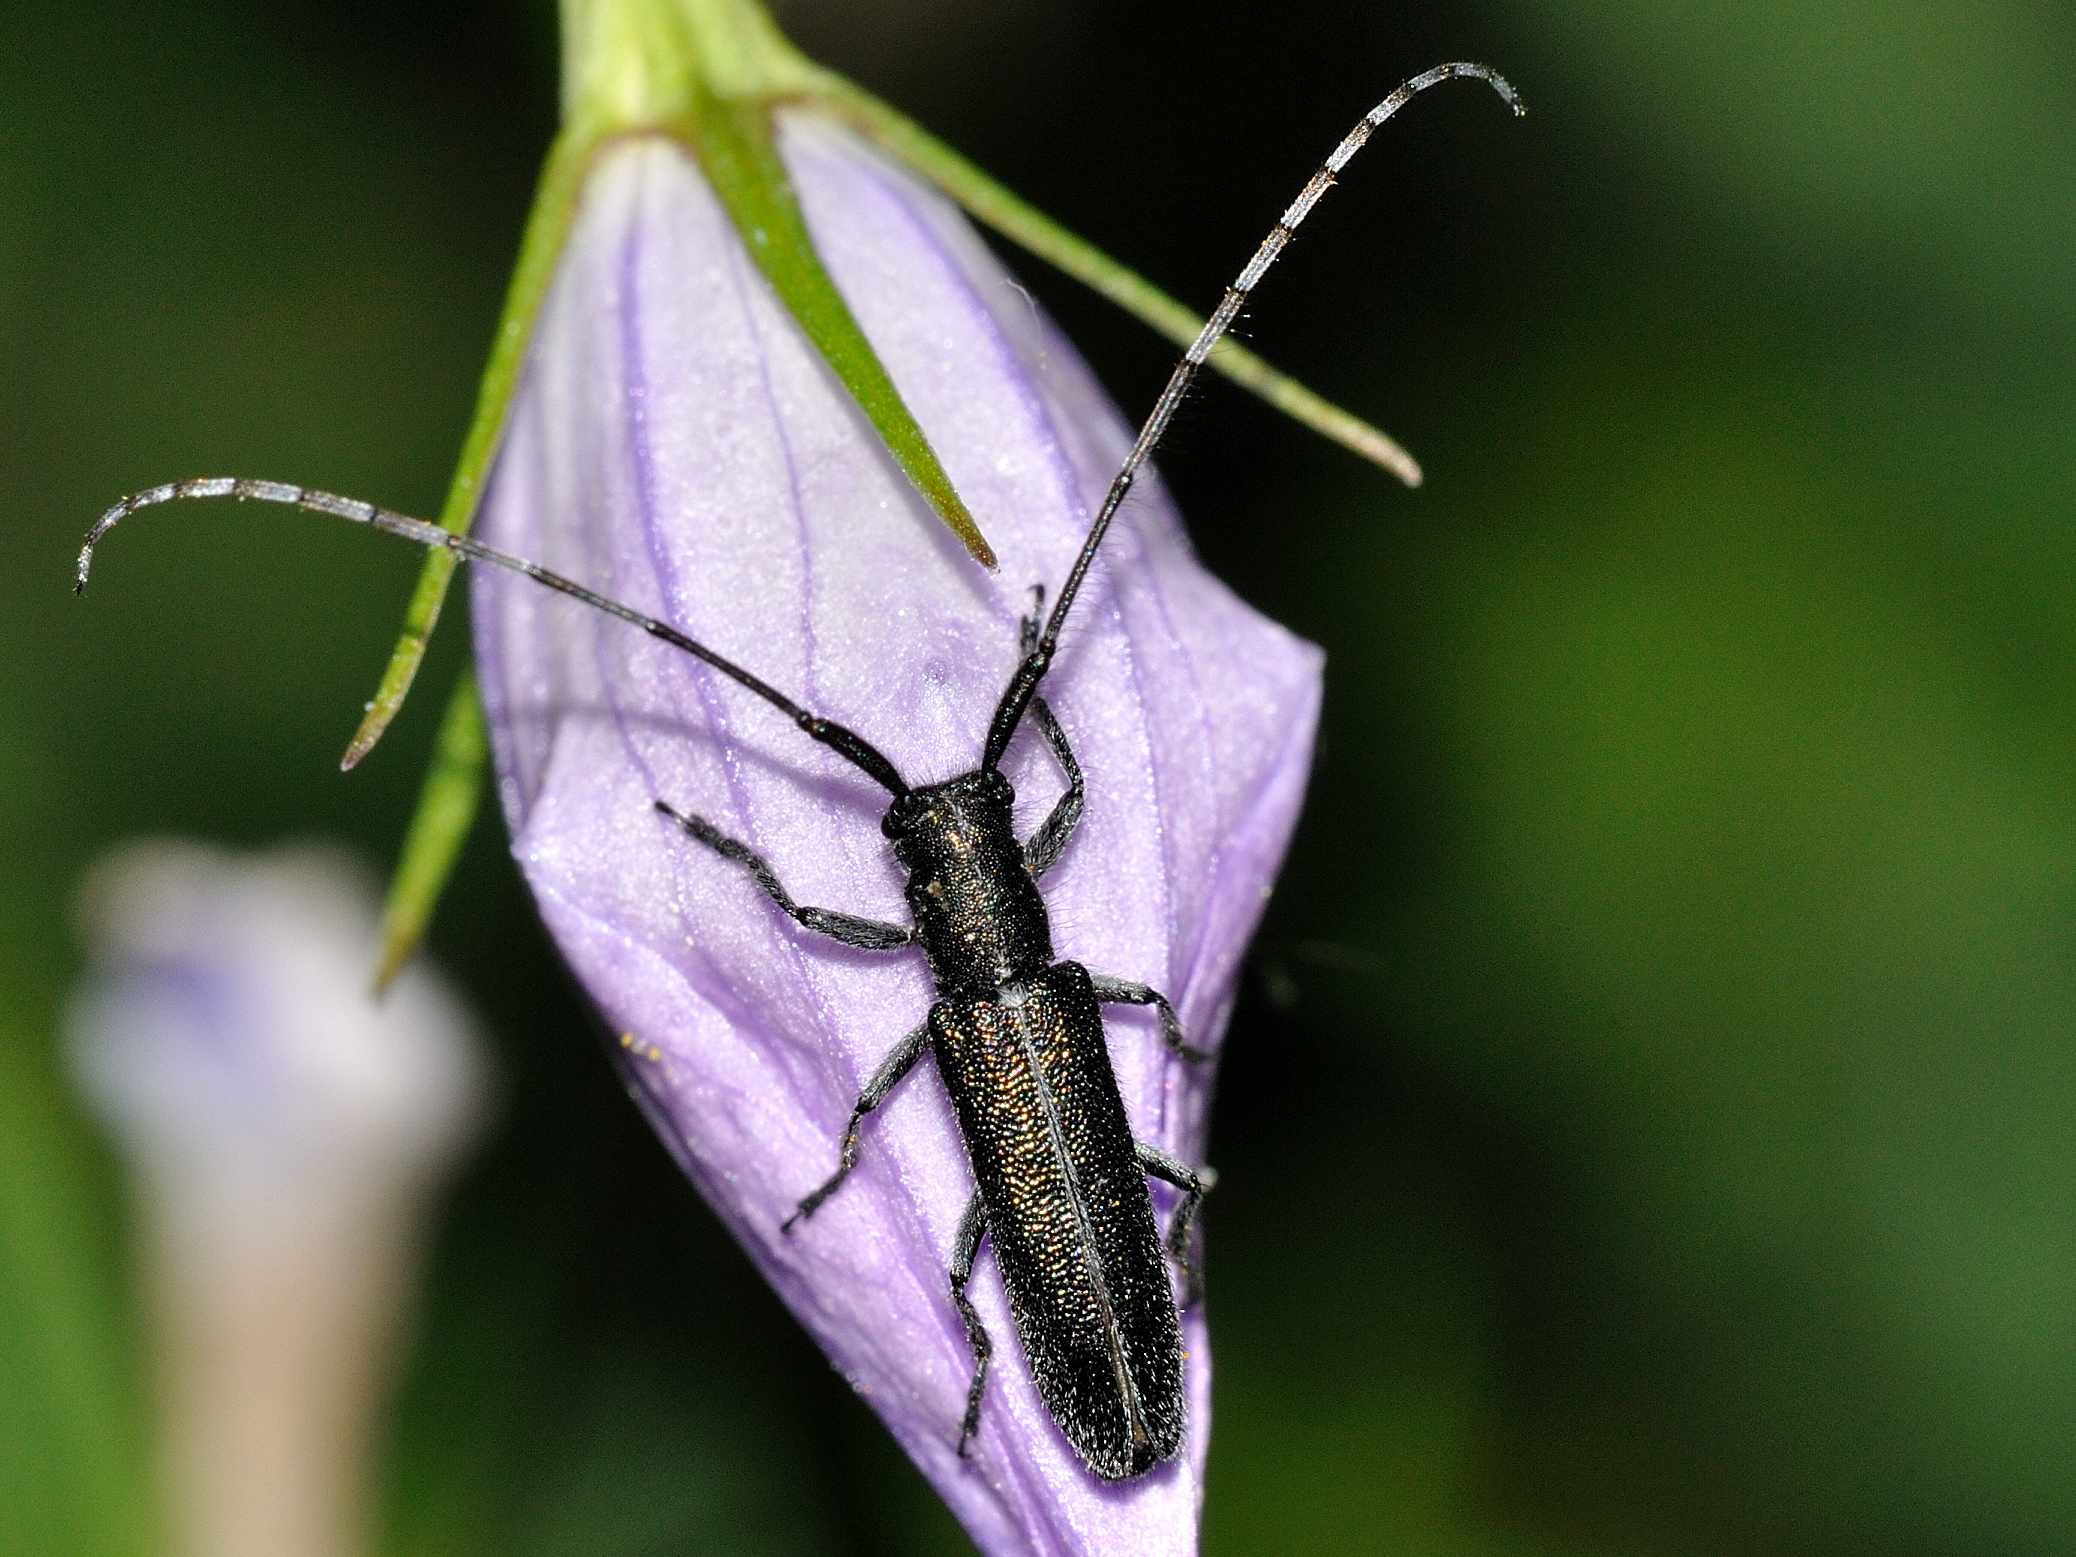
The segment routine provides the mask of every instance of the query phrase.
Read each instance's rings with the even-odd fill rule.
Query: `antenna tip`
[[[1465,62],[1453,66],[1437,68],[1452,75],[1472,77],[1483,81],[1503,99],[1517,118],[1525,116],[1526,106],[1518,93],[1506,77],[1492,67],[1475,63]]]

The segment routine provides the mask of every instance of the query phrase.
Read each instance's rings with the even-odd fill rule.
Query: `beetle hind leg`
[[[982,1398],[992,1352],[992,1340],[965,1292],[980,1244],[986,1232],[986,1214],[980,1195],[976,1192],[960,1220],[949,1275],[951,1294],[964,1325],[976,1363],[962,1420],[957,1452],[962,1459],[968,1455],[970,1443],[978,1431]]]
[[[1195,1169],[1150,1143],[1140,1142],[1134,1145],[1139,1162],[1148,1174],[1184,1192],[1173,1216],[1165,1246],[1184,1276],[1183,1309],[1195,1306],[1203,1297],[1203,1276],[1191,1247],[1191,1235],[1204,1198],[1217,1183],[1217,1174],[1210,1168]]]

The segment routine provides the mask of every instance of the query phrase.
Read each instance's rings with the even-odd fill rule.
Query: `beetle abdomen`
[[[1177,1452],[1184,1422],[1178,1319],[1146,1184],[1112,1070],[1100,1014],[1085,968],[1065,961],[989,1000],[940,1001],[930,1014],[933,1048],[956,1106],[988,1218],[988,1229],[1033,1377],[1051,1414],[1094,1471],[1109,1479],[1128,1477]]]

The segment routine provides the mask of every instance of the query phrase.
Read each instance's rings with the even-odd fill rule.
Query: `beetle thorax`
[[[887,812],[882,824],[908,877],[906,897],[939,988],[949,994],[982,994],[1048,967],[1053,957],[1046,909],[1014,833],[1011,785],[997,770],[984,769],[900,796]]]

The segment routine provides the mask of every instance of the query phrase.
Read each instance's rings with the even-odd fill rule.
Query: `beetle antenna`
[[[402,514],[359,500],[287,483],[231,477],[204,477],[156,486],[125,497],[106,510],[87,535],[78,559],[74,593],[86,591],[94,549],[117,524],[142,509],[181,500],[227,497],[283,505],[330,516],[518,574],[633,625],[666,644],[690,654],[785,713],[801,731],[851,762],[896,797],[908,793],[908,786],[892,763],[868,742],[844,726],[812,714],[749,671],[668,624],[533,563],[427,521]]]
[[[1318,168],[1258,247],[1175,367],[1098,509],[1081,549],[1061,589],[1037,645],[1020,664],[991,721],[982,767],[996,767],[1053,657],[1062,626],[1111,523],[1141,469],[1163,437],[1199,368],[1236,318],[1254,288],[1290,242],[1296,230],[1375,131],[1418,94],[1449,79],[1466,78],[1486,82],[1519,117],[1526,109],[1515,89],[1497,72],[1478,63],[1458,62],[1436,66],[1405,81],[1365,115]]]

